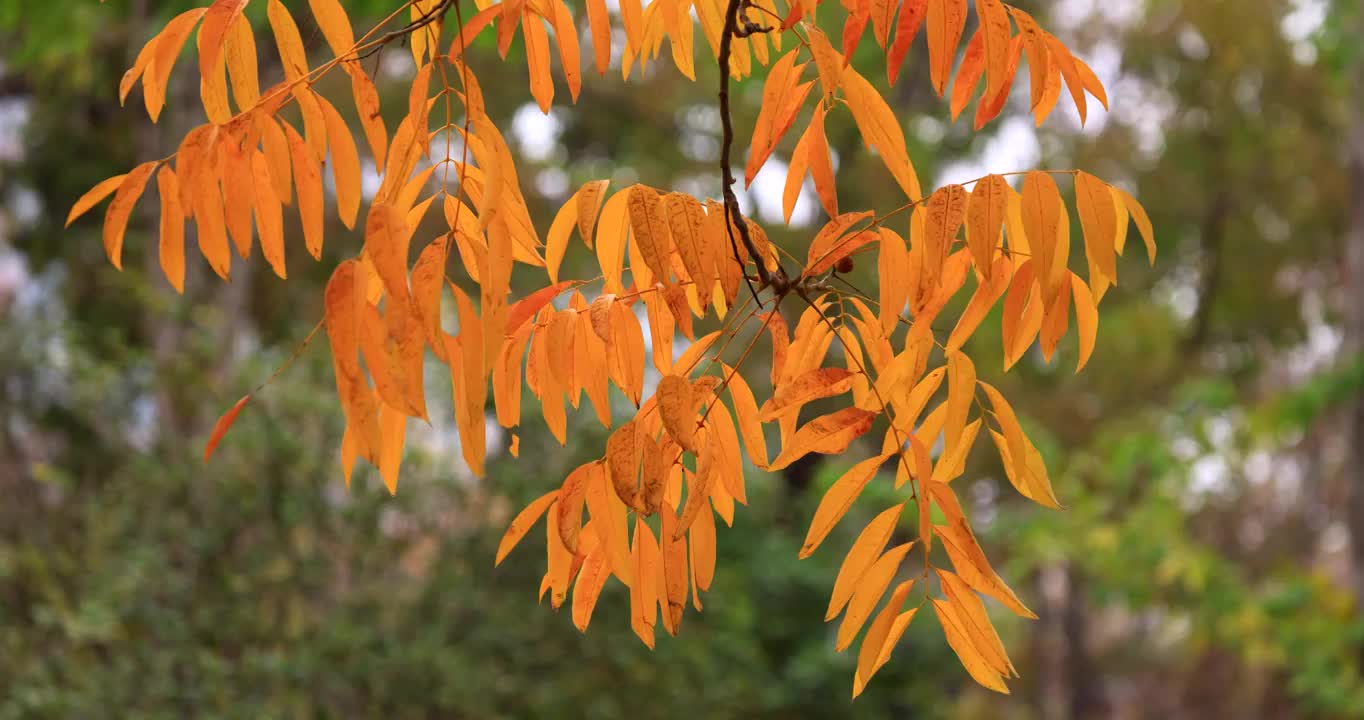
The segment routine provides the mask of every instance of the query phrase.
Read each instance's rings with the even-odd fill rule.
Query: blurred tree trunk
[[[1345,246],[1346,278],[1346,351],[1355,356],[1364,351],[1364,108],[1357,101],[1350,104],[1350,118],[1347,138],[1348,170],[1353,198],[1349,204],[1348,233]],[[1352,477],[1347,478],[1347,520],[1350,531],[1355,590],[1358,602],[1364,607],[1364,393],[1356,393],[1352,415],[1347,466]],[[1346,95],[1357,100],[1364,96],[1364,53],[1355,48],[1351,62],[1349,81],[1352,91]],[[1364,12],[1356,11],[1353,23],[1357,32],[1364,31]]]

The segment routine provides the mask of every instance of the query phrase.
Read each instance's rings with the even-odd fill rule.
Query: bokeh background
[[[921,40],[890,99],[926,185],[1033,167],[1082,167],[1134,191],[1152,214],[1161,252],[1153,269],[1135,252],[1122,261],[1122,285],[1106,297],[1094,360],[1076,377],[1071,343],[1051,367],[1033,355],[1003,375],[995,319],[970,344],[983,375],[1003,385],[1046,457],[1066,512],[1042,510],[1012,493],[991,453],[977,452],[960,491],[995,564],[1041,619],[995,618],[1023,675],[1006,698],[972,685],[929,615],[916,619],[887,666],[855,704],[848,702],[855,654],[838,655],[821,614],[842,552],[860,523],[846,522],[811,560],[795,555],[821,491],[853,461],[834,457],[748,478],[752,502],[720,537],[720,567],[703,615],[688,614],[682,635],[649,652],[629,632],[625,592],[608,589],[586,636],[535,598],[544,558],[529,543],[494,570],[492,552],[510,514],[602,448],[605,433],[588,417],[573,420],[567,449],[557,445],[530,411],[517,462],[494,434],[487,481],[465,472],[439,372],[429,372],[434,426],[413,431],[398,495],[390,498],[373,470],[344,488],[338,462],[341,420],[324,343],[318,342],[249,406],[209,466],[199,456],[215,417],[292,354],[319,317],[322,282],[360,238],[332,226],[323,263],[294,261],[286,284],[255,262],[224,284],[192,262],[185,296],[176,295],[156,269],[154,199],[145,200],[129,232],[123,273],[104,260],[97,211],[64,232],[65,210],[93,183],[167,151],[200,116],[193,64],[182,57],[160,125],[117,103],[117,81],[141,45],[186,1],[0,0],[0,718],[350,717],[535,718],[1364,718],[1364,394],[1364,13],[1358,0],[1070,0],[1022,3],[1093,65],[1107,85],[1114,109],[1082,128],[1066,103],[1038,130],[1019,96],[998,122],[975,134],[930,92]],[[664,62],[629,84],[591,74],[575,107],[563,87],[548,118],[531,105],[519,43],[504,64],[482,43],[469,56],[520,160],[527,198],[542,228],[576,185],[599,176],[715,195],[719,136],[715,69],[699,61],[695,85]],[[887,209],[903,201],[844,115],[829,120],[844,204]],[[822,219],[808,187],[791,228],[780,228],[778,193],[789,139],[743,200],[776,240],[799,254]],[[375,59],[392,129],[413,62],[395,47]],[[754,80],[736,90],[738,134],[745,146],[762,91]],[[394,7],[392,0],[346,2],[358,24]],[[883,62],[869,39],[855,62],[880,83]],[[325,51],[306,9],[294,1],[307,43]],[[278,77],[277,57],[262,49],[262,75]],[[253,3],[247,14],[263,32],[264,3]],[[865,262],[852,276],[870,285],[876,274]]]

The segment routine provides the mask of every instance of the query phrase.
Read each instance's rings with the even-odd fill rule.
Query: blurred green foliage
[[[857,703],[848,703],[854,658],[833,653],[832,627],[820,624],[838,558],[861,523],[849,517],[810,561],[794,558],[821,491],[860,456],[832,459],[807,474],[751,475],[751,503],[721,535],[718,571],[704,614],[687,614],[682,635],[649,653],[630,634],[621,588],[608,589],[586,636],[534,598],[543,560],[527,546],[494,570],[492,554],[507,518],[601,446],[601,432],[580,421],[563,450],[534,422],[522,432],[522,461],[495,456],[485,483],[461,473],[449,418],[414,432],[398,495],[365,472],[344,489],[336,460],[340,426],[325,350],[309,346],[283,378],[255,397],[210,465],[198,458],[213,417],[286,360],[317,319],[321,282],[350,239],[333,227],[323,264],[295,264],[287,286],[251,267],[227,287],[199,273],[182,299],[156,273],[150,222],[133,223],[125,273],[106,265],[94,218],[61,232],[65,207],[91,184],[165,148],[193,118],[194,88],[185,82],[161,127],[150,129],[137,107],[118,108],[116,82],[139,45],[185,3],[0,2],[0,88],[26,105],[20,153],[0,171],[0,262],[17,257],[23,276],[0,294],[0,718],[181,717],[717,717],[826,718],[1364,717],[1364,615],[1342,581],[1340,487],[1354,476],[1326,460],[1343,412],[1359,400],[1364,362],[1329,345],[1293,371],[1314,336],[1339,326],[1338,270],[1348,186],[1338,149],[1352,99],[1340,77],[1359,59],[1349,32],[1358,3],[1333,2],[1308,38],[1288,37],[1286,18],[1310,2],[1149,0],[1127,16],[1090,10],[1069,32],[1081,53],[1121,53],[1121,78],[1103,128],[1082,133],[1056,119],[1038,133],[1038,166],[1081,166],[1135,189],[1157,225],[1162,255],[1153,270],[1130,252],[1103,307],[1099,346],[1086,373],[1073,377],[1074,347],[1064,347],[1051,367],[1031,356],[1005,377],[999,373],[998,317],[986,322],[971,349],[982,372],[1010,395],[1047,458],[1066,511],[1048,512],[1014,497],[987,453],[978,452],[960,491],[997,567],[1041,617],[1033,624],[999,614],[1000,630],[1024,676],[1007,699],[970,684],[930,616],[916,619],[894,656]],[[557,139],[550,154],[521,160],[526,184],[562,171],[570,185],[605,175],[715,193],[714,69],[700,67],[695,85],[660,66],[646,92],[615,77],[589,77],[577,108],[556,104]],[[982,158],[997,137],[952,124],[922,76],[922,47],[915,47],[904,81],[887,96],[904,119],[915,164],[926,184],[960,159]],[[829,123],[843,193],[869,207],[898,205],[894,189],[842,120]],[[526,102],[524,60],[478,48],[472,54],[494,116],[508,122]],[[737,127],[751,127],[761,95],[757,81],[737,88]],[[811,230],[772,228],[773,239],[800,256]],[[562,198],[527,192],[542,226]],[[392,4],[347,2],[357,20]],[[870,286],[876,270],[862,262],[849,280]],[[17,209],[31,195],[42,209],[29,220]],[[431,407],[449,394],[433,381]]]

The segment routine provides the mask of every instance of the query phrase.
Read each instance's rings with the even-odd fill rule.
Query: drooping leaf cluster
[[[1095,73],[1025,12],[996,0],[975,1],[976,29],[961,49],[970,9],[966,0],[845,0],[840,47],[816,23],[816,0],[779,7],[770,0],[623,0],[615,17],[601,0],[588,0],[578,15],[562,0],[479,0],[475,9],[451,0],[413,0],[357,39],[339,0],[309,0],[308,9],[330,48],[330,58],[310,60],[293,14],[280,0],[266,0],[269,27],[284,70],[281,82],[261,90],[254,30],[241,14],[249,0],[218,0],[173,18],[143,49],[120,85],[123,100],[139,81],[148,115],[157,120],[176,59],[193,34],[206,122],[187,133],[176,153],[100,183],[74,204],[67,224],[112,194],[104,221],[104,246],[117,267],[131,211],[154,175],[161,202],[159,258],[169,282],[183,292],[186,220],[204,259],[226,281],[236,254],[249,259],[256,241],[274,273],[286,278],[285,207],[297,212],[308,254],[321,259],[330,172],[334,210],[345,226],[362,230],[363,245],[334,269],[325,290],[325,326],[347,429],[341,451],[347,484],[359,458],[376,466],[395,492],[408,421],[428,419],[424,380],[428,352],[449,370],[462,456],[474,474],[484,475],[485,409],[491,399],[498,424],[516,431],[525,387],[560,444],[584,395],[610,436],[602,452],[515,516],[496,555],[499,563],[544,516],[547,569],[539,590],[585,631],[600,593],[613,577],[629,590],[632,627],[652,647],[657,624],[675,635],[689,603],[698,611],[714,577],[718,525],[746,503],[744,463],[775,472],[812,453],[843,454],[863,435],[882,433],[877,452],[853,466],[823,497],[799,554],[812,554],[884,467],[904,498],[874,517],[848,551],[834,584],[826,620],[843,615],[835,643],[841,652],[861,637],[853,694],[882,666],[915,614],[930,603],[949,643],[976,682],[1002,692],[1016,671],[985,611],[982,594],[1022,616],[1034,617],[986,560],[953,489],[982,430],[989,434],[1012,484],[1035,503],[1058,507],[1045,466],[1004,395],[979,377],[964,343],[1001,302],[1005,371],[1037,342],[1048,361],[1067,331],[1073,306],[1081,368],[1093,350],[1099,312],[1133,221],[1154,259],[1151,225],[1136,198],[1083,171],[1026,171],[1017,190],[1002,174],[922,192],[897,118],[878,90],[849,61],[867,31],[885,52],[892,84],[920,30],[926,37],[932,86],[958,117],[983,85],[974,120],[978,129],[1002,112],[1022,60],[1028,60],[1031,111],[1041,124],[1066,90],[1083,122],[1089,97],[1108,103]],[[581,86],[581,15],[598,73],[611,69],[615,23],[623,26],[622,75],[656,62],[666,38],[677,71],[694,78],[696,27],[722,69],[723,197],[714,200],[639,184],[619,189],[597,179],[572,194],[542,237],[531,220],[511,150],[491,117],[465,50],[480,33],[492,33],[504,58],[518,32],[525,49],[531,94],[544,112],[554,103],[551,50],[574,101]],[[753,75],[756,65],[768,68],[743,175],[750,183],[808,106],[814,107],[792,154],[784,194],[787,219],[808,174],[830,219],[814,236],[804,259],[791,256],[737,208],[728,161],[735,134],[728,112],[728,85]],[[841,209],[825,126],[844,111],[906,197],[903,206],[879,213]],[[379,114],[379,95],[359,59],[396,39],[407,39],[417,68],[402,121],[390,132]],[[347,117],[313,85],[337,67],[349,77],[359,127],[381,183],[362,214],[362,159]],[[740,371],[760,335],[771,338],[770,392],[755,392]],[[1071,180],[1084,241],[1083,275],[1070,270],[1070,218],[1056,178]],[[879,281],[871,298],[841,282],[840,274],[858,254],[876,257]],[[544,270],[546,286],[515,301],[509,297],[516,264]],[[601,274],[591,278],[560,277],[568,252],[593,253]],[[944,337],[934,323],[970,280],[969,302]],[[447,231],[413,246],[414,231],[432,211],[445,217]],[[222,417],[208,441],[206,460],[246,404],[248,394]],[[815,417],[801,416],[807,404],[834,398],[846,406]],[[793,330],[778,307],[784,300],[803,305]],[[633,408],[626,418],[613,413],[612,384]],[[731,366],[721,359],[740,336],[750,339]],[[906,510],[917,518],[917,531],[904,538],[898,530]],[[696,337],[699,322],[719,318],[721,329]],[[660,378],[652,395],[646,394],[646,365]],[[911,550],[923,557],[919,570],[906,571]],[[298,127],[280,114],[295,105]],[[951,565],[933,561],[936,542]],[[454,317],[441,315],[448,291]]]

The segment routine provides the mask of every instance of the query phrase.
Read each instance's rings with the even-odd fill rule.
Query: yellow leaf
[[[1062,215],[1065,211],[1055,182],[1048,173],[1032,170],[1025,175],[1022,193],[1022,216],[1024,227],[1031,249],[1036,275],[1044,291],[1044,297],[1053,298],[1065,263],[1058,263],[1058,236]]]
[[[225,46],[226,67],[231,83],[234,99],[239,109],[244,111],[257,105],[260,99],[257,56],[254,37],[250,23],[243,15],[237,15],[230,25]]]
[[[893,531],[904,508],[904,502],[889,508],[876,516],[863,530],[846,555],[834,584],[825,620],[830,621],[840,613],[853,595],[861,578],[881,554]]]
[[[977,269],[988,280],[993,276],[993,258],[1007,214],[1009,187],[1006,180],[998,175],[989,175],[976,184],[969,200],[966,219],[969,248]]]
[[[1090,259],[1113,285],[1117,282],[1115,252],[1117,231],[1116,224],[1117,220],[1109,186],[1097,177],[1082,171],[1076,174],[1075,187],[1077,207],[1083,229],[1087,254]]]
[[[345,63],[342,67],[348,69],[351,79],[352,93],[367,142],[377,168],[385,168],[387,152],[387,132],[380,109],[380,103],[377,89],[372,81],[360,68],[358,63]]]
[[[853,697],[858,696],[865,685],[880,667],[883,654],[888,657],[890,649],[898,639],[898,634],[891,640],[891,635],[904,603],[914,583],[912,579],[901,583],[895,588],[886,604],[870,625],[861,645],[858,657]],[[911,618],[916,609],[911,609],[909,613]]]
[[[989,275],[991,280],[981,279],[967,306],[963,311],[951,333],[945,347],[947,352],[958,351],[975,331],[988,313],[1009,286],[1012,276],[1013,267],[1009,259],[1003,256],[996,258],[993,269]]]
[[[973,643],[966,626],[967,621],[961,617],[956,606],[934,598],[932,602],[945,636],[957,656],[974,680],[985,687],[1003,694],[1010,693],[1000,674],[994,671]]]
[[[973,588],[998,600],[1017,615],[1036,620],[1036,615],[1025,606],[995,572],[990,565],[964,518],[959,517],[949,525],[934,526],[934,530],[941,541],[960,577]]]
[[[732,398],[738,424],[749,459],[758,467],[763,468],[767,466],[768,458],[765,435],[762,427],[758,409],[753,393],[741,374],[735,369],[722,364],[722,370],[728,381],[726,386]]]
[[[975,397],[976,374],[974,366],[970,359],[965,353],[955,352],[947,355],[948,385],[947,413],[944,424],[944,456],[950,455],[956,448],[966,424],[967,418]]]
[[[922,197],[918,179],[910,162],[899,121],[876,89],[849,64],[842,69],[841,84],[848,104],[865,145],[869,148],[875,148],[907,198],[916,200]]]
[[[586,4],[594,53],[595,65],[599,75],[604,75],[610,63],[612,38],[610,19],[604,0],[587,0]]]
[[[1001,0],[976,0],[976,11],[980,21],[987,63],[987,86],[986,97],[991,97],[1000,91],[1010,76],[1008,68],[1008,48],[1011,32],[1009,16]]]
[[[938,389],[947,372],[946,366],[935,369],[926,374],[906,395],[896,414],[896,424],[900,426],[911,427],[916,423],[925,406]]]
[[[552,104],[554,89],[550,69],[550,63],[547,33],[541,19],[529,14],[522,23],[523,35],[530,78],[529,82],[531,93],[543,113],[548,113]]]
[[[268,20],[275,37],[286,79],[292,83],[305,76],[308,72],[306,53],[298,27],[286,7],[278,0],[269,0],[267,11]]]
[[[705,213],[703,206],[693,197],[684,193],[672,192],[663,197],[671,237],[682,263],[694,285],[702,307],[708,306],[716,279],[713,262],[708,262],[704,235]]]
[[[861,669],[861,661],[859,667],[854,676],[854,698],[859,694],[873,675],[889,660],[892,650],[898,643],[909,624],[918,611],[918,606],[895,615],[880,645],[880,650],[869,670],[864,673]],[[867,637],[871,637],[871,629]]]
[[[315,97],[324,119],[337,201],[338,216],[347,228],[353,228],[356,221],[361,200],[361,173],[358,153],[348,126],[334,106],[320,96]]]
[[[366,223],[365,242],[365,253],[373,263],[383,283],[385,292],[397,302],[406,303],[409,295],[407,276],[408,239],[410,232],[402,215],[391,205],[376,204],[371,206]]]
[[[854,465],[828,489],[816,510],[799,555],[801,559],[809,558],[846,513],[863,489],[891,455],[887,454],[873,457]]]
[[[156,123],[165,103],[165,95],[170,74],[188,36],[200,19],[206,12],[206,8],[198,8],[184,12],[172,19],[155,39],[156,49],[147,67],[143,77],[144,102],[150,118]]]
[[[654,642],[654,628],[657,616],[658,568],[658,547],[652,531],[646,523],[639,522],[635,523],[635,538],[633,552],[635,582],[630,586],[631,616],[633,629],[643,642],[652,649]]]
[[[604,277],[603,291],[619,294],[625,293],[621,278],[624,259],[628,226],[628,192],[619,192],[606,200],[601,210],[597,225],[595,248],[599,265]]]
[[[805,135],[809,138],[805,153],[817,194],[826,213],[831,217],[839,216],[834,172],[824,126],[825,109],[822,105],[815,108]]]
[[[661,521],[659,538],[661,563],[664,578],[663,591],[659,598],[663,607],[662,615],[665,628],[672,635],[677,635],[685,608],[690,576],[687,563],[688,547],[685,532],[677,532],[678,522],[672,509],[665,507],[660,512]]]
[[[556,215],[547,234],[545,251],[546,267],[551,283],[557,283],[559,268],[567,248],[569,237],[578,219],[579,203],[577,193],[562,205]]]
[[[575,196],[577,205],[576,220],[580,236],[590,249],[594,244],[594,229],[605,198],[605,191],[609,184],[610,180],[594,180],[584,184]]]
[[[1077,332],[1079,340],[1079,356],[1076,370],[1077,374],[1088,361],[1093,351],[1097,335],[1098,319],[1098,313],[1094,297],[1089,288],[1082,279],[1072,273],[1070,275],[1076,313]]]
[[[897,546],[888,551],[873,563],[857,582],[856,587],[838,631],[836,641],[836,651],[841,652],[849,647],[859,631],[885,592],[903,560],[914,543],[911,541]]]
[[[549,507],[553,503],[557,500],[559,493],[557,489],[546,493],[530,503],[511,521],[500,542],[495,557],[495,565],[500,565],[501,562],[529,531]]]
[[[909,272],[910,258],[905,242],[901,236],[886,228],[879,228],[880,246],[877,265],[879,284],[879,315],[881,330],[886,334],[893,333],[909,298],[910,283],[905,280]]]
[[[949,601],[956,606],[958,616],[963,622],[974,647],[980,652],[982,657],[995,672],[1002,676],[1017,675],[1017,671],[1009,659],[1003,644],[989,619],[983,604],[973,590],[955,574],[941,569],[936,570],[941,586]]]
[[[632,420],[619,427],[608,438],[606,446],[606,459],[616,496],[629,507],[641,509],[637,482],[639,466],[638,444],[636,440],[636,422]]]
[[[317,24],[333,53],[338,57],[344,56],[354,45],[354,39],[351,23],[344,9],[339,0],[309,0],[310,8]]]
[[[964,473],[966,459],[973,446],[977,434],[982,424],[981,420],[977,419],[964,428],[960,437],[953,445],[947,446],[947,451],[940,455],[934,467],[931,478],[934,482],[947,483]]]
[[[1156,248],[1153,231],[1152,224],[1143,206],[1128,192],[1118,188],[1114,188],[1115,192],[1120,196],[1137,227],[1145,243],[1150,263],[1154,264],[1156,253]]]
[[[832,101],[836,92],[842,84],[843,67],[847,64],[843,55],[834,48],[823,31],[816,26],[810,24],[807,31],[807,35],[811,53],[815,60],[823,91],[825,103]],[[797,51],[792,51],[788,56],[795,56]]]

